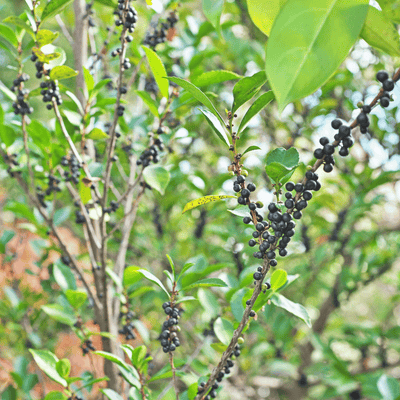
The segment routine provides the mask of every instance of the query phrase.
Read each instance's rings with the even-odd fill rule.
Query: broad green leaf
[[[274,95],[272,91],[268,91],[257,98],[247,111],[240,123],[238,130],[238,134],[244,130],[251,119],[255,116],[274,99]]]
[[[140,272],[139,273],[140,267],[136,266],[128,266],[130,267],[125,268],[123,278],[123,286],[126,287],[138,282],[141,278],[142,276]]]
[[[142,345],[137,347],[132,351],[132,353],[131,360],[133,365],[137,368],[140,368],[141,365],[146,356],[147,350],[146,346]]]
[[[266,51],[266,70],[269,82],[277,99],[281,112],[288,103],[311,94],[328,80],[344,60],[361,32],[368,10],[368,0],[319,0],[317,8],[314,0],[288,0],[283,6],[275,20],[268,41]],[[333,32],[340,32],[340,46],[338,42],[338,37]]]
[[[191,268],[194,264],[195,263],[186,263],[183,267],[181,271],[178,276],[178,280],[184,275],[187,270]]]
[[[92,200],[91,191],[90,187],[87,187],[81,180],[79,183],[79,194],[82,201],[85,204]]]
[[[242,78],[242,76],[230,71],[224,70],[218,70],[212,71],[205,72],[198,76],[193,79],[193,84],[199,87],[211,85],[231,80],[236,80]]]
[[[270,179],[274,181],[274,183],[277,183],[281,181],[281,179],[285,177],[285,176],[292,170],[277,162],[272,162],[274,163],[268,164],[265,168],[266,172]]]
[[[107,274],[112,280],[117,287],[121,289],[123,288],[122,282],[120,278],[111,268],[107,266],[105,270]]]
[[[11,385],[10,385],[2,392],[1,396],[1,400],[17,400],[17,389],[15,388]]]
[[[283,148],[277,148],[272,151],[268,154],[266,162],[269,164],[273,162],[279,163],[290,169],[298,165],[299,161],[299,152],[293,147],[287,150]]]
[[[369,9],[365,23],[360,35],[360,37],[366,41],[371,46],[392,56],[400,56],[400,41],[399,34],[393,23],[387,20],[384,12],[377,10],[374,6],[369,6]]]
[[[164,65],[159,56],[152,50],[145,46],[141,46],[145,52],[153,75],[162,95],[168,99],[169,95],[168,88],[169,90],[169,83],[167,79],[166,80],[167,74]]]
[[[68,398],[66,395],[59,391],[50,391],[52,392],[48,393],[44,399],[45,400],[67,400]]]
[[[179,85],[192,95],[192,96],[206,107],[212,113],[217,117],[222,125],[226,125],[223,119],[209,98],[198,88],[193,84],[183,79],[175,77],[168,77],[168,79],[175,83]]]
[[[378,389],[382,396],[383,396],[383,400],[396,400],[400,395],[400,390],[399,381],[396,379],[388,376],[384,374],[379,379],[377,383]]]
[[[65,358],[63,358],[56,363],[56,369],[60,376],[64,378],[68,377],[70,373],[71,369],[71,365],[69,360]]]
[[[219,120],[210,112],[207,110],[200,109],[207,121],[210,126],[220,139],[221,140],[227,144],[227,146],[230,146],[230,143],[225,131],[225,129],[221,124]]]
[[[188,301],[196,301],[197,299],[195,297],[191,296],[185,296],[183,297],[178,299],[175,303],[176,304],[182,303]]]
[[[279,289],[286,283],[287,279],[287,274],[285,270],[280,269],[276,269],[273,273],[271,277],[271,289],[275,291],[277,291]]]
[[[273,23],[281,8],[285,4],[286,0],[247,0],[248,11],[251,18],[254,24],[264,33],[268,36],[270,33]]]
[[[68,301],[75,310],[78,310],[85,302],[87,298],[88,297],[86,292],[81,290],[74,290],[68,289],[65,291],[65,295]]]
[[[101,392],[110,400],[123,400],[123,399],[118,393],[111,389],[105,388],[107,389],[100,389]]]
[[[43,53],[39,48],[34,47],[32,50],[38,58],[39,61],[45,63],[47,63],[60,57],[62,55],[58,52],[56,52],[48,54]]]
[[[76,318],[70,309],[58,304],[47,304],[49,305],[45,305],[41,306],[41,309],[52,318],[56,320],[57,321],[70,326],[73,326],[76,321]]]
[[[220,24],[220,20],[224,4],[224,0],[202,0],[202,6],[204,14],[206,17],[211,23],[215,28],[218,28]]]
[[[8,147],[12,145],[16,139],[16,134],[14,130],[9,126],[2,124],[0,124],[0,138],[3,143]]]
[[[242,157],[243,156],[247,153],[251,151],[260,150],[261,150],[260,147],[256,146],[250,146],[242,153]]]
[[[86,87],[90,95],[94,87],[95,83],[94,84],[94,79],[90,72],[87,68],[83,67],[83,73],[86,86]]]
[[[94,128],[90,133],[85,136],[88,139],[97,140],[104,139],[108,139],[109,137],[104,131],[98,128]]]
[[[156,102],[155,102],[148,92],[144,91],[137,90],[134,92],[140,96],[138,97],[141,97],[143,101],[148,107],[150,111],[154,116],[159,117],[158,107]]]
[[[398,1],[399,0],[377,0],[382,10],[385,15],[385,17],[394,22],[399,23],[400,23],[400,5]]]
[[[118,366],[120,373],[124,379],[125,380],[132,386],[139,388],[141,388],[141,383],[140,385],[139,377],[136,377],[133,373],[134,370],[136,372],[135,368],[131,366],[130,365],[128,369]]]
[[[205,204],[211,202],[219,201],[228,198],[236,198],[236,196],[228,195],[212,195],[210,196],[206,196],[193,200],[186,204],[182,212],[183,213],[184,213],[189,210]]]
[[[45,7],[41,16],[41,25],[47,19],[56,15],[60,13],[64,8],[70,4],[74,0],[52,0],[48,3],[47,3]]]
[[[0,239],[0,253],[4,254],[5,252],[7,243],[15,236],[15,232],[11,230],[5,230],[2,235]]]
[[[282,295],[277,293],[276,293],[271,296],[271,301],[274,305],[284,309],[287,311],[303,320],[307,325],[307,326],[311,328],[311,319],[305,307],[300,304],[293,302]]]
[[[186,291],[198,287],[227,287],[226,283],[223,281],[217,278],[207,278],[209,279],[204,279],[191,284],[187,286],[182,288],[182,290]]]
[[[219,317],[215,322],[213,328],[216,335],[219,340],[225,345],[229,345],[230,342],[232,338],[234,331],[234,329],[233,324],[229,321],[223,318]]]
[[[50,144],[51,140],[51,135],[50,131],[46,128],[39,122],[36,120],[32,120],[30,124],[27,126],[27,130],[30,137],[34,139],[35,143],[40,143],[44,148],[48,148]]]
[[[264,85],[267,80],[266,75],[264,71],[260,71],[251,76],[242,78],[239,82],[237,82],[233,89],[233,93],[234,99],[232,107],[232,114],[240,107],[254,96],[260,89]]]
[[[169,298],[171,296],[162,283],[158,278],[148,271],[143,269],[140,269],[139,271],[144,277],[157,285],[166,293]]]
[[[9,16],[2,21],[5,23],[12,24],[18,26],[26,31],[31,35],[34,40],[35,38],[35,34],[32,28],[24,21],[20,18],[16,16]]]
[[[2,36],[4,38],[11,44],[16,48],[18,47],[18,40],[13,30],[9,27],[3,24],[0,24],[0,36]]]
[[[143,172],[143,177],[147,184],[158,191],[162,195],[164,195],[166,187],[167,187],[170,180],[170,174],[168,170],[163,167],[155,165],[151,165],[153,166],[146,167]]]
[[[206,313],[208,318],[212,318],[217,316],[220,311],[220,305],[219,305],[217,297],[211,292],[213,291],[203,289],[199,289],[198,292],[198,299],[200,303],[204,309]]]
[[[29,350],[33,357],[39,368],[54,381],[60,384],[65,387],[67,386],[66,380],[60,376],[56,369],[56,365],[58,361],[58,359],[54,354],[49,351],[45,350],[37,350],[29,349]]]
[[[53,68],[50,72],[50,78],[53,80],[59,80],[66,79],[77,76],[78,75],[78,71],[76,71],[69,67],[64,65],[62,66],[57,66]]]
[[[70,268],[64,265],[60,262],[58,262],[54,264],[53,269],[53,275],[55,280],[60,287],[64,290],[73,289],[71,290],[76,290],[77,286],[76,287],[76,282],[74,274],[71,272]]]
[[[59,35],[59,33],[58,32],[54,33],[49,30],[42,29],[44,30],[39,30],[39,31],[36,36],[36,38],[37,44],[39,48],[48,44],[51,44]]]

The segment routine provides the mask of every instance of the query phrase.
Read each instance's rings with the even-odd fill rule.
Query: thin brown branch
[[[55,17],[55,18],[57,22],[60,27],[63,34],[69,43],[72,48],[74,47],[74,40],[69,32],[60,15],[58,13]]]

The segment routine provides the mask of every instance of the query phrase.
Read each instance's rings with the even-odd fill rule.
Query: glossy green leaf
[[[45,350],[37,350],[29,349],[29,350],[38,366],[44,373],[49,376],[49,378],[65,387],[67,386],[67,382],[64,378],[60,376],[56,369],[56,365],[58,361],[58,359],[54,354],[49,351]]]
[[[146,183],[156,190],[162,195],[164,195],[166,187],[167,187],[170,180],[170,174],[168,170],[163,167],[155,165],[151,165],[153,166],[146,167],[143,172],[143,176]]]
[[[104,139],[108,139],[109,137],[104,131],[98,128],[94,128],[90,133],[85,136],[88,139],[97,140]]]
[[[136,90],[135,93],[141,97],[143,101],[148,107],[150,111],[154,116],[159,117],[158,107],[156,102],[153,99],[148,92],[144,91]]]
[[[204,196],[200,198],[191,201],[186,204],[182,212],[183,213],[184,213],[189,210],[197,207],[201,205],[208,204],[206,203],[213,202],[223,200],[227,198],[236,198],[236,196],[228,195],[212,195],[210,196]]]
[[[68,289],[65,291],[65,295],[68,301],[75,310],[78,310],[85,302],[87,298],[88,297],[86,292],[81,290],[74,290]]]
[[[130,267],[125,268],[123,278],[123,286],[126,287],[138,282],[141,278],[142,276],[140,272],[139,273],[140,267],[136,266],[128,266]]]
[[[48,315],[57,321],[70,326],[73,326],[76,321],[76,318],[71,310],[59,304],[47,304],[49,305],[45,305],[41,306],[41,309]]]
[[[237,82],[233,89],[233,93],[234,99],[232,107],[232,111],[233,113],[240,107],[254,96],[267,81],[266,75],[264,71],[260,71],[251,76],[242,78],[239,82]]]
[[[54,278],[57,283],[63,290],[67,290],[70,289],[74,290],[77,288],[76,283],[75,277],[70,268],[64,265],[60,262],[57,263],[53,265],[53,274]]]
[[[267,165],[265,169],[267,174],[271,180],[275,183],[277,183],[281,181],[281,179],[285,177],[292,170],[279,163],[275,162],[272,163]]]
[[[400,4],[398,0],[377,0],[386,18],[396,23],[400,23]]]
[[[49,130],[45,127],[38,121],[36,120],[32,120],[30,124],[27,126],[27,130],[29,135],[36,143],[40,143],[43,147],[48,148],[50,144],[51,138],[51,134]]]
[[[311,328],[311,319],[305,307],[300,304],[293,302],[282,295],[277,293],[274,293],[271,298],[271,302],[276,306],[282,308],[303,320],[307,325],[307,326]]]
[[[274,21],[280,10],[284,4],[285,4],[286,0],[247,0],[248,11],[251,18],[253,22],[261,31],[267,35],[269,35]]]
[[[3,143],[8,147],[12,145],[14,142],[16,138],[16,134],[14,130],[9,126],[2,124],[0,124],[0,138]]]
[[[59,391],[50,391],[52,392],[48,393],[44,399],[45,400],[67,400],[68,398],[66,395]]]
[[[220,19],[221,17],[224,4],[224,0],[202,0],[202,6],[204,14],[206,17],[216,29],[220,24]]]
[[[0,239],[0,253],[4,254],[5,252],[7,243],[15,236],[15,232],[11,230],[5,230],[2,235]]]
[[[123,400],[122,396],[118,394],[118,393],[111,389],[105,388],[107,389],[100,389],[101,392],[110,400]]]
[[[50,72],[50,78],[53,80],[59,80],[66,79],[77,76],[78,72],[67,66],[55,66]]]
[[[383,398],[383,400],[396,400],[400,395],[400,388],[399,381],[396,379],[392,377],[388,377],[388,376],[384,374],[379,379],[377,383],[378,389],[381,394]]]
[[[48,3],[47,3],[45,7],[41,16],[41,21],[42,25],[45,20],[58,14],[67,6],[71,3],[72,3],[73,0],[52,0]]]
[[[220,317],[216,319],[216,320],[213,327],[215,333],[218,339],[225,345],[229,345],[230,342],[232,338],[234,330],[233,324],[229,321],[223,318]]]
[[[167,254],[166,256],[169,262],[171,269],[174,279],[175,279],[175,266],[173,261],[171,257]]]
[[[261,150],[260,147],[256,146],[252,145],[254,146],[250,146],[247,148],[246,149],[242,154],[243,157],[246,153],[257,150]]]
[[[141,365],[146,356],[147,350],[146,346],[142,345],[141,346],[137,346],[132,352],[131,360],[133,365],[137,368],[140,368]]]
[[[272,274],[271,279],[271,289],[275,291],[277,291],[279,289],[286,283],[287,279],[287,274],[285,270],[280,269],[276,269]]]
[[[373,47],[386,53],[392,56],[400,56],[400,39],[399,34],[393,23],[387,19],[384,13],[378,10],[373,6],[369,6],[369,9],[365,23],[360,35],[360,37]]]
[[[2,24],[0,24],[0,36],[2,36],[4,38],[16,48],[18,47],[18,40],[14,32],[11,28],[6,25]]]
[[[216,71],[211,71],[205,72],[198,76],[193,79],[193,84],[199,87],[211,85],[220,83],[231,80],[236,80],[242,78],[242,76],[230,71],[222,70],[218,70]]]
[[[201,103],[213,114],[217,117],[222,126],[226,124],[223,119],[209,98],[198,88],[193,84],[183,79],[175,77],[168,77],[168,79],[175,83],[179,85],[192,95],[193,97]]]
[[[230,143],[225,131],[225,129],[218,119],[210,112],[207,110],[200,109],[207,121],[210,126],[217,135],[221,141],[222,141],[228,145],[226,146],[230,146]]]
[[[187,291],[197,287],[227,287],[226,283],[223,281],[217,278],[210,278],[206,279],[200,280],[187,286],[182,288],[182,290]]]
[[[157,285],[166,293],[169,298],[171,296],[162,283],[158,278],[148,271],[143,269],[140,269],[139,271],[144,277]]]
[[[272,91],[268,91],[257,98],[247,111],[240,123],[238,130],[238,134],[244,130],[253,117],[254,117],[265,107],[274,99],[274,95]]]
[[[12,24],[19,27],[23,29],[31,35],[34,40],[35,38],[35,34],[33,30],[25,21],[20,18],[16,16],[9,16],[2,21],[5,23]]]
[[[59,32],[53,33],[52,31],[43,29],[44,30],[39,30],[36,36],[36,38],[37,44],[39,48],[48,44],[50,44],[59,36]]]
[[[299,161],[299,154],[297,150],[293,147],[287,150],[283,148],[277,148],[270,152],[267,157],[267,164],[274,162],[280,163],[289,169],[294,167],[298,165]]]
[[[141,46],[145,52],[153,75],[162,95],[168,99],[169,95],[169,83],[167,79],[166,80],[167,74],[164,65],[159,56],[152,50],[145,46]]]
[[[87,68],[83,67],[83,73],[86,86],[86,87],[90,95],[94,87],[95,83],[94,84],[94,79],[90,72]]]
[[[269,82],[277,99],[280,111],[289,103],[311,94],[328,80],[344,60],[361,32],[368,10],[368,0],[319,0],[317,8],[314,0],[288,0],[280,11],[273,25],[267,45],[266,54],[266,70]],[[338,45],[337,35],[332,32],[340,32],[340,45]]]
[[[64,378],[68,377],[70,373],[71,369],[71,365],[69,360],[65,358],[63,358],[56,363],[56,369],[60,376]]]

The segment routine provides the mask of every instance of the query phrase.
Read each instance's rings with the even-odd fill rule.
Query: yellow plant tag
[[[212,195],[210,196],[205,196],[194,200],[186,204],[184,208],[182,213],[184,213],[189,210],[197,207],[204,204],[211,202],[222,200],[228,198],[236,198],[236,196],[228,195],[222,195],[214,196],[216,195]]]

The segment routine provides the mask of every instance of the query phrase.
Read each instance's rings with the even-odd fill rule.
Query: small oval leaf
[[[182,212],[183,213],[184,213],[189,210],[204,204],[221,200],[228,198],[236,198],[236,196],[228,195],[218,195],[216,196],[213,195],[209,196],[205,196],[192,201],[186,204]]]

